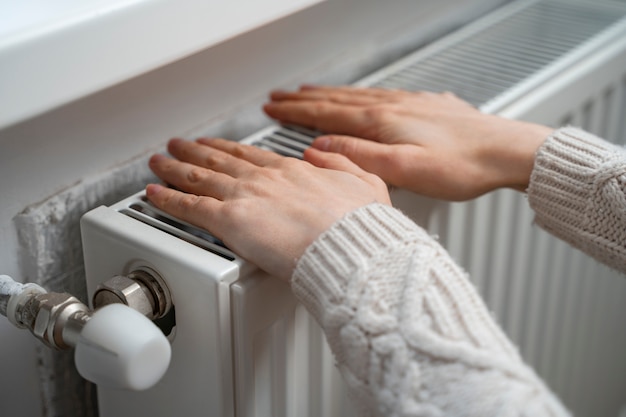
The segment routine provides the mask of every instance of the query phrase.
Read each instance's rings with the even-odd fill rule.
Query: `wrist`
[[[519,191],[524,192],[528,187],[535,160],[536,153],[554,129],[543,125],[499,118],[494,126],[496,130],[493,134],[500,138],[497,142],[500,146],[492,148],[493,153],[490,158],[497,172],[498,183],[497,187],[512,188]]]

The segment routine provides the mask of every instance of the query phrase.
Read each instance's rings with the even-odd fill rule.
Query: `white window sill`
[[[169,63],[322,1],[318,0],[131,0],[0,0],[0,129]]]

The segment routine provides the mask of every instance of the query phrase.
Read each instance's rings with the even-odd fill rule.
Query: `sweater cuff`
[[[566,127],[557,130],[552,133],[537,152],[528,190],[529,204],[536,214],[535,223],[549,232],[610,265],[614,265],[613,255],[601,253],[606,244],[615,247],[616,241],[607,232],[605,225],[612,229],[616,219],[605,218],[608,213],[601,209],[607,188],[607,183],[617,181],[624,172],[623,160],[624,151],[616,146],[582,130],[572,127]],[[610,188],[620,193],[619,186]]]
[[[392,246],[415,240],[416,234],[425,240],[432,239],[427,233],[399,211],[389,206],[377,203],[373,203],[349,213],[320,236],[307,249],[298,262],[291,281],[292,289],[295,295],[320,324],[325,312],[332,306],[342,304],[348,286],[356,283],[350,283],[350,277],[360,276],[354,272],[367,268],[368,262],[378,254],[387,250]]]

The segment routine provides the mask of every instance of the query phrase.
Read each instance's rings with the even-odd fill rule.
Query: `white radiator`
[[[151,416],[345,416],[354,415],[320,329],[294,299],[287,285],[237,258],[212,237],[151,207],[140,193],[109,207],[101,207],[86,214],[81,223],[89,294],[102,280],[146,266],[160,273],[170,289],[175,307],[175,327],[168,331],[174,353],[169,370],[159,385],[143,393],[98,389],[100,417]],[[523,195],[512,191],[499,191],[467,203],[444,203],[397,191],[393,195],[394,203],[435,235],[469,273],[490,308],[523,355],[577,416],[614,416],[626,402],[626,279],[532,226],[533,216]],[[617,143],[626,143],[626,3],[541,0],[515,2],[356,83],[413,90],[452,91],[487,112],[554,125],[576,124]],[[299,157],[316,134],[301,128],[273,126],[243,140],[288,156]]]

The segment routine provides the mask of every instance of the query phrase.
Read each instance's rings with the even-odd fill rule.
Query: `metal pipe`
[[[7,316],[7,307],[9,299],[12,295],[16,295],[22,292],[24,288],[24,284],[15,281],[10,277],[6,275],[0,275],[0,314]]]

